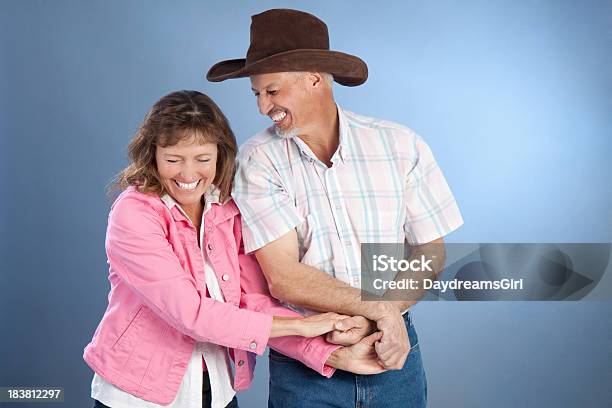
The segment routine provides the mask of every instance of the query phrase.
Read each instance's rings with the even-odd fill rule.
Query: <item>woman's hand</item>
[[[335,324],[340,321],[350,317],[331,312],[304,317],[284,317],[274,316],[270,338],[295,335],[306,337],[315,337],[329,332],[334,330]]]
[[[333,331],[335,328],[336,323],[349,317],[349,316],[342,315],[332,312],[327,312],[306,317],[299,319],[299,325],[300,335],[304,337],[315,337]]]
[[[326,339],[328,342],[344,346],[349,346],[357,343],[367,336],[376,331],[376,323],[367,319],[362,316],[354,316],[342,320],[336,323],[335,330],[328,333]]]

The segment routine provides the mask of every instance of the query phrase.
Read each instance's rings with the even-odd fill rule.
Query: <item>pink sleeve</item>
[[[239,262],[241,270],[241,284],[242,290],[241,307],[275,316],[302,316],[298,313],[285,307],[269,294],[267,282],[254,256],[245,254],[242,242],[239,242]],[[326,377],[331,377],[336,369],[325,364],[332,352],[341,347],[334,344],[328,343],[323,336],[309,338],[298,336],[283,336],[285,337],[269,338],[268,345],[273,349],[285,355],[301,362]],[[235,236],[240,239],[241,222],[235,222]]]
[[[137,197],[126,195],[117,201],[110,213],[106,239],[106,251],[111,267],[133,290],[147,307],[179,331],[201,342],[208,342],[224,346],[262,354],[265,350],[271,329],[272,316],[257,311],[242,309],[229,303],[222,303],[200,295],[192,275],[183,269],[166,236],[167,230],[162,217],[152,206]]]

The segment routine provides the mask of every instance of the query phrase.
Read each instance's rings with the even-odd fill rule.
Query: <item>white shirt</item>
[[[211,408],[223,408],[235,397],[235,392],[232,386],[232,373],[226,348],[215,344],[196,342],[182,382],[174,401],[168,405],[160,405],[144,400],[124,391],[105,380],[96,373],[93,378],[91,386],[91,397],[112,408],[202,408],[202,387],[203,381],[202,358],[204,358],[209,375],[212,400]],[[206,256],[205,251],[201,250],[204,261],[205,271],[205,281],[210,297],[220,302],[225,302],[215,274]],[[200,242],[204,242],[204,215],[210,208],[211,204],[219,202],[218,189],[210,189],[205,195],[205,208],[203,212],[200,230]],[[170,210],[175,205],[189,218],[175,200],[167,194],[162,197],[162,200]]]

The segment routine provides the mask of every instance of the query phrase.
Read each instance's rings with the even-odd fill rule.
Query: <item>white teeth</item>
[[[196,188],[199,182],[199,180],[196,181],[191,183],[183,183],[176,180],[175,180],[177,184],[181,189],[186,190],[192,190]]]
[[[283,120],[286,116],[286,112],[280,111],[281,112],[272,113],[274,114],[270,115],[271,119],[275,122],[279,122]]]

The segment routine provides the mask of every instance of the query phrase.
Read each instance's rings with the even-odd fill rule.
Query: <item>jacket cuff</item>
[[[240,348],[247,351],[255,353],[258,355],[262,355],[266,348],[271,333],[272,323],[272,316],[257,312],[251,312],[252,314],[248,320],[243,333],[242,340],[242,344]]]
[[[326,377],[329,378],[335,373],[336,368],[330,366],[325,364],[333,352],[342,346],[329,343],[320,336],[312,339],[312,340],[306,347],[303,352],[302,361],[305,365]]]

